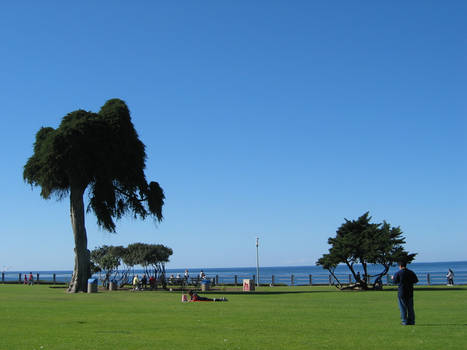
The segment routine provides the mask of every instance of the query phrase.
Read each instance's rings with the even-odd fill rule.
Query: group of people
[[[184,273],[183,280],[182,278],[180,274],[181,273],[177,273],[175,277],[173,274],[170,275],[168,280],[170,284],[177,283],[178,283],[181,281],[183,281],[188,282],[189,278],[189,273],[187,268]],[[201,270],[199,274],[199,279],[201,280],[205,280],[207,277],[203,270]]]
[[[199,279],[206,279],[206,276],[203,270],[201,270],[199,274]],[[189,279],[189,274],[188,269],[185,269],[184,275],[184,279],[187,280]],[[179,276],[181,275],[177,274],[177,278],[181,277]]]
[[[154,289],[156,281],[154,276],[152,276],[148,279],[146,275],[145,273],[140,280],[138,275],[134,276],[132,281],[133,291],[143,290],[147,288],[148,282],[151,289]],[[172,274],[169,278],[169,283],[174,283],[177,279],[177,281],[181,280],[181,278],[180,273],[177,273],[176,277]],[[189,277],[189,274],[188,269],[185,269],[183,280],[188,281]],[[202,269],[199,274],[199,279],[203,279],[202,280],[206,279],[206,275]]]
[[[181,281],[182,279],[180,273],[177,273],[176,276],[176,278],[172,273],[169,278],[169,283],[173,283],[177,281]],[[186,269],[184,273],[184,275],[183,279],[186,281],[188,280],[189,276],[188,270]]]
[[[154,276],[150,276],[149,280],[146,275],[144,273],[140,281],[138,274],[134,276],[132,282],[132,291],[141,291],[145,289],[147,289],[148,281],[149,283],[150,289],[153,290],[155,288],[156,280]]]
[[[206,279],[206,276],[203,270],[201,270],[199,274],[199,279]],[[185,269],[184,275],[184,279],[187,280],[189,279],[189,274],[188,269]],[[177,274],[177,277],[179,277],[179,274]]]
[[[34,283],[34,278],[32,272],[30,272],[29,277],[29,279],[26,273],[24,275],[24,284],[27,285],[33,285]]]

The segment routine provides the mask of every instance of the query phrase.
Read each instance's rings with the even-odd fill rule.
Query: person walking
[[[454,273],[449,267],[448,274],[446,275],[447,279],[448,286],[453,286],[454,284]]]
[[[135,291],[139,290],[139,280],[138,275],[135,275],[132,282],[133,288],[132,290]]]
[[[413,299],[413,285],[419,281],[415,273],[407,268],[406,262],[402,261],[399,264],[399,270],[393,277],[393,282],[398,285],[398,300],[401,317],[401,325],[415,325],[415,315]]]

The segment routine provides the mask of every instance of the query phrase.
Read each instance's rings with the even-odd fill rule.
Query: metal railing
[[[284,285],[293,286],[316,285],[332,285],[337,283],[334,277],[328,274],[323,273],[321,274],[281,274],[268,276],[260,275],[260,285]],[[34,272],[33,277],[34,283],[53,284],[63,284],[68,283],[71,279],[71,273],[64,273]],[[207,275],[206,277],[217,284],[224,285],[242,285],[243,279],[251,279],[256,281],[255,274],[236,274],[223,276],[217,275]],[[419,281],[418,285],[447,285],[446,274],[441,272],[421,272],[417,273]],[[1,275],[0,283],[25,283],[24,276],[29,280],[29,273],[11,272],[2,272]],[[457,285],[467,285],[467,271],[455,272],[454,283]],[[355,283],[355,280],[351,274],[335,274],[342,284]],[[382,279],[383,284],[388,285],[392,284],[390,276],[386,275]],[[373,283],[375,279],[374,277],[368,282]],[[92,277],[99,277],[97,274]]]

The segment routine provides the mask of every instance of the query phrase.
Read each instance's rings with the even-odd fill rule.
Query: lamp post
[[[256,280],[256,285],[258,288],[259,284],[259,237],[256,237],[256,263],[257,267]]]

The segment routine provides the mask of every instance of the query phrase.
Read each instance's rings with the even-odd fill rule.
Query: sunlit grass
[[[212,296],[226,296],[230,301],[217,303],[181,303],[181,292],[136,292],[122,291],[91,294],[66,294],[63,289],[54,289],[47,286],[0,285],[0,349],[214,349],[396,349],[400,348],[423,349],[465,349],[467,334],[467,288],[420,288],[415,291],[416,326],[400,326],[395,290],[359,292],[342,292],[330,287],[261,287],[257,293],[245,294],[238,292],[213,292]]]

